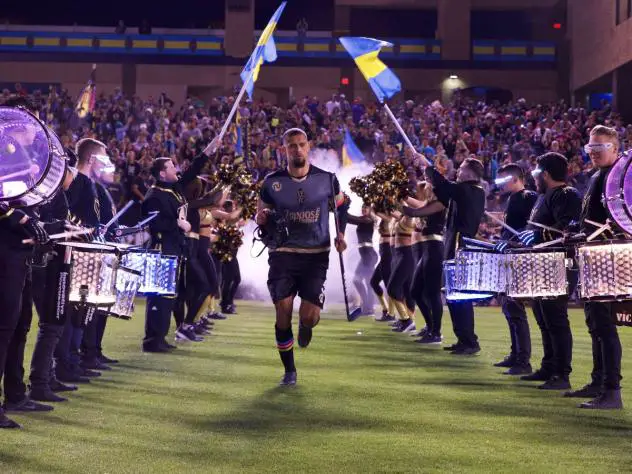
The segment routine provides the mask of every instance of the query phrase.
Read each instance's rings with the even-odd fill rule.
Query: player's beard
[[[306,164],[306,159],[303,157],[296,157],[292,158],[292,163],[293,167],[297,168],[301,168],[305,166]]]

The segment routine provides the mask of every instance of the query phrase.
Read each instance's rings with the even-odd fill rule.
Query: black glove
[[[39,221],[33,218],[29,218],[25,223],[21,224],[24,230],[35,242],[37,244],[43,245],[50,241],[49,235]]]

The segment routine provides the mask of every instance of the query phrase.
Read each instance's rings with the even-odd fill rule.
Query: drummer
[[[185,233],[191,231],[191,225],[186,219],[184,188],[198,176],[210,157],[220,145],[217,137],[205,148],[201,155],[197,157],[179,179],[175,166],[170,158],[157,158],[152,165],[152,174],[157,181],[147,194],[142,205],[143,213],[146,217],[155,211],[159,212],[158,216],[149,223],[150,228],[152,247],[168,255],[181,257],[185,243]],[[164,353],[176,347],[165,341],[169,330],[171,313],[175,302],[173,298],[158,296],[147,297],[145,335],[143,346],[143,352]]]
[[[511,343],[511,353],[503,360],[493,366],[507,368],[506,375],[526,375],[533,371],[530,363],[531,349],[531,342],[529,325],[524,303],[520,300],[507,297],[501,297],[502,311],[508,321]],[[508,164],[499,169],[497,183],[501,188],[503,192],[510,194],[505,214],[505,223],[514,230],[521,231],[527,227],[529,217],[537,198],[537,194],[525,188],[525,177],[523,169],[518,164]],[[500,236],[501,240],[496,246],[497,251],[503,251],[508,247],[508,242],[516,236],[509,230],[504,227]]]
[[[545,382],[537,388],[545,390],[570,390],[569,376],[571,372],[572,346],[572,337],[568,316],[568,295],[549,299],[535,299],[532,304],[534,315],[542,335],[544,357],[540,368],[531,374],[522,376],[521,380]],[[538,157],[538,167],[534,172],[539,196],[530,216],[530,222],[561,230],[566,229],[571,221],[578,221],[582,203],[580,192],[566,184],[568,169],[568,161],[562,154],[550,152]],[[556,234],[530,223],[527,229],[519,234],[520,241],[527,246],[553,240]],[[575,282],[571,273],[570,294],[574,291]]]
[[[623,409],[620,388],[622,349],[615,321],[612,304],[604,302],[586,302],[584,306],[586,321],[592,341],[593,367],[590,383],[578,390],[565,393],[566,397],[591,398],[590,401],[580,404],[579,408],[596,409]],[[599,124],[591,130],[589,142],[585,148],[594,166],[597,170],[591,178],[586,196],[583,202],[580,221],[581,230],[588,236],[595,230],[587,221],[605,223],[609,216],[602,199],[604,193],[606,178],[618,158],[619,144],[617,130]]]

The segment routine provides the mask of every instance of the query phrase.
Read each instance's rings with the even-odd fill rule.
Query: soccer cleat
[[[603,393],[598,396],[592,400],[582,403],[577,407],[584,409],[600,409],[604,410],[609,409],[623,409],[623,405],[621,397],[620,389],[616,389],[614,390],[604,390]]]
[[[587,384],[579,390],[571,391],[564,393],[564,397],[575,398],[595,398],[602,394],[602,388],[599,386],[591,384]]]
[[[514,356],[512,355],[508,355],[501,361],[493,364],[494,367],[507,368],[512,367],[515,365],[516,361]]]
[[[569,390],[571,387],[569,380],[566,378],[558,376],[553,376],[543,384],[539,385],[537,389],[546,390]]]
[[[362,310],[360,307],[356,307],[348,314],[347,318],[349,322],[352,322],[356,320],[361,316]]]
[[[313,333],[311,328],[303,326],[299,323],[298,339],[298,343],[299,347],[304,348],[308,347],[311,341]]]
[[[297,374],[294,370],[294,372],[286,372],[279,383],[279,386],[295,386],[297,382]]]

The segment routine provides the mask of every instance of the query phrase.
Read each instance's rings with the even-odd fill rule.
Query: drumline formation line
[[[131,202],[117,213],[106,185],[112,182],[114,169],[103,143],[89,138],[80,140],[74,150],[64,150],[57,136],[28,110],[29,102],[18,99],[0,108],[0,260],[1,305],[4,311],[0,323],[0,377],[4,377],[4,403],[0,409],[0,428],[20,428],[19,424],[7,417],[6,412],[48,412],[54,407],[41,403],[67,401],[59,393],[77,390],[76,384],[87,383],[118,362],[103,355],[102,343],[108,318],[131,319],[134,313],[134,301],[137,295],[147,296],[145,335],[142,348],[146,352],[168,352],[176,347],[166,341],[172,311],[176,322],[176,341],[202,341],[216,321],[235,311],[233,300],[240,281],[236,254],[228,256],[224,286],[220,289],[219,259],[209,256],[216,226],[222,221],[241,226],[241,208],[227,209],[230,187],[208,189],[198,176],[218,147],[219,140],[213,140],[182,176],[178,176],[171,160],[166,158],[156,160],[152,170],[157,184],[148,192],[142,205],[142,220],[133,228],[118,226],[117,219],[130,208]],[[34,349],[28,388],[24,382],[23,362],[26,339],[31,324],[33,302],[39,317],[37,339]],[[151,248],[119,242],[122,236],[133,236],[148,230],[151,235]],[[215,307],[222,291],[222,314]],[[28,173],[17,173],[15,169],[29,168]]]

